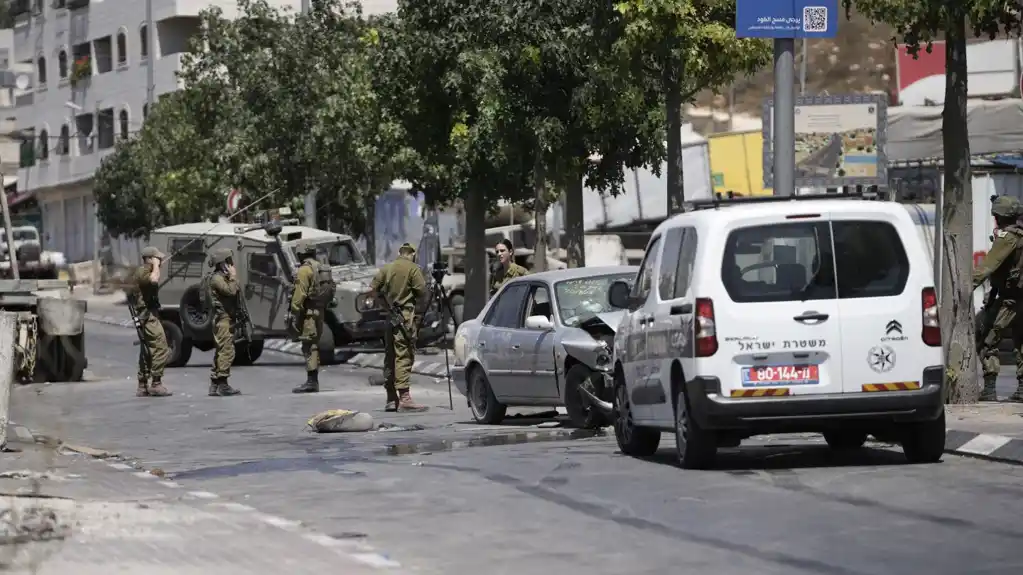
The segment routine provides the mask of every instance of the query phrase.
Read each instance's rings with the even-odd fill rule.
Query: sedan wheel
[[[467,394],[470,408],[474,418],[478,423],[487,424],[496,424],[501,422],[505,416],[507,407],[496,399],[483,368],[477,366],[470,371]]]

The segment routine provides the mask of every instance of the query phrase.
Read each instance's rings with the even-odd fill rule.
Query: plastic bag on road
[[[373,419],[370,414],[362,412],[338,409],[321,412],[313,417],[306,423],[312,430],[318,433],[361,432],[373,430]]]

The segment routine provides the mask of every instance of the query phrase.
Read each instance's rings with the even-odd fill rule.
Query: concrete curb
[[[441,353],[440,361],[428,360],[417,360],[413,365],[412,372],[416,374],[434,377],[442,377],[446,375],[447,369]],[[345,363],[351,365],[367,368],[382,369],[384,362],[384,354],[378,353],[367,353],[352,355]],[[293,355],[301,355],[301,344],[296,342],[281,340],[270,340],[265,343],[265,349]],[[90,321],[127,328],[132,328],[132,321],[98,314],[86,313],[85,318]]]
[[[1018,465],[1023,465],[1023,440],[1007,436],[949,429],[947,430],[945,452],[953,454]]]

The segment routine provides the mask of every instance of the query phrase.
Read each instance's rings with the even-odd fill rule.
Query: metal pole
[[[774,152],[773,179],[773,195],[789,196],[794,194],[795,158],[795,134],[794,107],[795,101],[794,86],[795,82],[794,59],[794,38],[774,39],[774,91],[773,114],[773,148]]]
[[[155,69],[156,51],[155,40],[156,36],[154,28],[153,15],[153,0],[146,0],[145,5],[147,61],[146,80],[147,84],[146,101],[148,113],[152,113],[154,104],[155,94]]]
[[[808,39],[802,39],[801,52],[800,81],[800,96],[805,95],[806,80],[807,72],[807,45]]]
[[[11,312],[1,312],[0,317],[0,450],[5,450],[7,443],[7,429],[10,422],[10,398],[15,376],[17,333],[18,326],[17,319],[17,313]]]
[[[308,189],[308,184],[306,184],[306,194],[304,200],[304,215],[305,225],[308,227],[317,228],[317,219],[316,215],[317,209],[317,194],[315,189]],[[302,0],[301,5],[301,13],[306,14],[311,10],[311,4],[310,0]]]
[[[20,280],[20,275],[12,225],[10,215],[10,211],[7,196],[5,190],[0,190],[0,202],[2,202],[3,221],[5,228],[8,250],[8,257],[10,264],[13,279]]]

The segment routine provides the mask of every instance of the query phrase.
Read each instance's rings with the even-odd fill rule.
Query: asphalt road
[[[462,401],[453,414],[446,410],[446,387],[428,378],[416,378],[413,390],[420,401],[435,407],[429,414],[396,416],[380,413],[381,389],[365,384],[370,372],[341,366],[329,368],[322,377],[324,394],[294,397],[288,391],[303,375],[299,357],[269,353],[254,367],[237,369],[232,382],[247,393],[237,398],[205,397],[209,353],[193,355],[193,367],[169,371],[167,382],[177,395],[164,399],[133,398],[135,353],[130,330],[90,323],[87,349],[96,382],[20,387],[14,394],[14,420],[73,440],[136,457],[148,468],[159,467],[186,489],[209,492],[309,526],[334,538],[365,540],[414,573],[454,575],[560,573],[568,575],[689,573],[867,575],[1019,573],[1023,565],[1023,468],[949,456],[939,465],[907,466],[899,451],[880,447],[842,458],[829,452],[819,439],[806,436],[776,437],[722,452],[719,471],[681,471],[672,465],[672,441],[665,435],[660,454],[649,461],[623,457],[610,437],[488,446],[499,433],[515,442],[541,436],[530,420],[483,430],[471,423]],[[346,435],[315,435],[303,430],[305,418],[332,406],[369,410],[380,420],[423,429]]]

